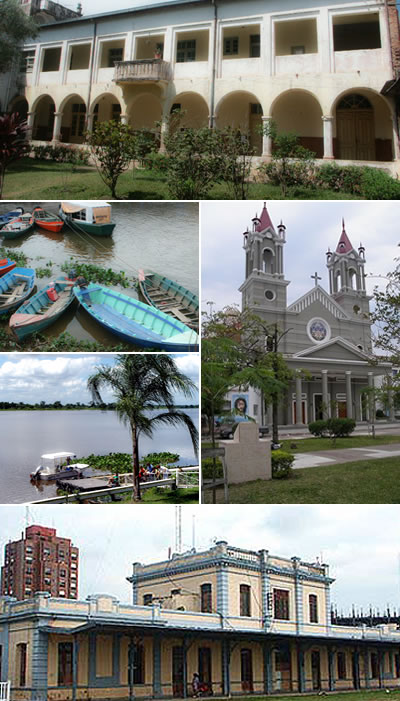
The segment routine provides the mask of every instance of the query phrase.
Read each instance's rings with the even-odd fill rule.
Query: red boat
[[[16,262],[15,262],[8,258],[3,258],[5,259],[0,259],[0,276],[4,275],[5,273],[9,272],[16,267]]]
[[[63,228],[64,222],[59,216],[48,211],[40,207],[35,207],[32,212],[35,223],[40,227],[48,231],[59,233],[58,232]]]

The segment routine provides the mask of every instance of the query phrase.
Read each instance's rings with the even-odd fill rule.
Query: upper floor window
[[[245,616],[250,617],[251,615],[250,586],[241,584],[240,587],[240,616]]]
[[[196,39],[191,39],[189,40],[181,40],[177,42],[177,53],[176,60],[178,63],[196,61]]]
[[[151,593],[149,594],[144,594],[143,597],[143,605],[148,606],[152,604],[153,599],[153,595]]]
[[[334,51],[349,51],[354,50],[377,49],[381,48],[381,42],[379,18],[379,14],[375,12],[367,14],[343,15],[333,17],[333,31]]]
[[[110,48],[108,54],[108,65],[109,67],[113,67],[115,63],[115,62],[122,61],[123,59],[124,48],[122,47],[117,47],[113,48]]]
[[[61,51],[61,46],[56,48],[48,48],[44,50],[44,54],[42,66],[42,71],[47,72],[58,71],[60,67]],[[46,548],[43,553],[46,554]],[[48,549],[47,553],[48,555],[50,551]]]
[[[318,623],[318,600],[316,595],[314,594],[310,594],[309,597],[309,619],[311,623]]]
[[[200,586],[201,593],[201,612],[212,613],[212,585],[209,583],[205,584]]]
[[[254,35],[250,35],[250,57],[260,57],[260,34],[252,34]]]
[[[239,38],[237,37],[225,37],[224,40],[224,55],[237,55],[239,52]]]
[[[285,590],[278,589],[274,589],[274,618],[282,620],[289,620],[289,591]]]

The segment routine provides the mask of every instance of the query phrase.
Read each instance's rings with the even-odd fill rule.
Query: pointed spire
[[[342,220],[342,232],[336,249],[336,253],[341,254],[348,253],[354,249],[349,239],[345,229],[344,217]]]
[[[270,228],[274,229],[273,225],[266,207],[266,202],[264,202],[263,210],[259,219],[259,223],[255,229],[259,232],[266,230],[264,229]]]

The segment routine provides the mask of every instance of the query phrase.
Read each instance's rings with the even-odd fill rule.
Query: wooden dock
[[[93,477],[86,477],[88,478],[66,479],[60,479],[56,481],[57,487],[64,490],[68,492],[84,492],[91,491],[108,488],[110,485],[108,479],[104,479]]]

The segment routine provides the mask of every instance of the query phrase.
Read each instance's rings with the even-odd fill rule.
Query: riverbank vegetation
[[[90,410],[94,409],[107,410],[115,410],[117,404],[113,403],[106,403],[102,402],[98,404],[91,402],[86,404],[79,402],[62,404],[60,401],[50,402],[42,401],[35,403],[18,402],[0,401],[0,411],[14,410],[30,410],[34,411],[47,410]],[[174,405],[178,408],[183,409],[193,409],[198,408],[198,405]],[[166,407],[159,406],[160,409]],[[150,457],[149,459],[150,463],[152,460]]]

